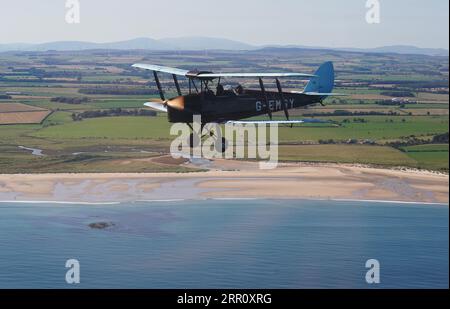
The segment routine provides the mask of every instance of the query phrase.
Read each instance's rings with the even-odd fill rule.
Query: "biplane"
[[[332,62],[324,62],[314,74],[296,73],[217,73],[196,70],[190,71],[176,68],[147,64],[134,64],[133,67],[152,71],[161,100],[154,100],[143,105],[159,111],[167,113],[169,122],[174,123],[185,123],[191,126],[194,115],[201,115],[202,124],[209,123],[223,123],[232,122],[236,123],[295,124],[307,122],[304,120],[290,120],[289,110],[323,102],[328,96],[337,95],[332,93],[334,85],[334,68]],[[260,89],[246,89],[239,84],[237,87],[223,87],[222,80],[228,78],[258,78]],[[295,77],[309,80],[303,91],[294,91],[284,92],[279,78],[292,78]],[[167,99],[161,85],[158,73],[165,73],[171,75],[178,95]],[[188,79],[188,93],[183,95],[178,79],[180,76]],[[267,91],[263,79],[273,78],[277,91]],[[245,119],[268,114],[270,121],[241,121]],[[284,111],[286,120],[273,121],[272,113]]]

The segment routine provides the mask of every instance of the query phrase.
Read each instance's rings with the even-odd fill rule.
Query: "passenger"
[[[223,95],[226,96],[236,96],[236,95],[235,91],[233,87],[229,85],[226,85],[224,88]]]

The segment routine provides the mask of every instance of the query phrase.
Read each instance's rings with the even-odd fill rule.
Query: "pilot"
[[[218,84],[216,88],[216,95],[218,96],[222,96],[224,93],[224,88],[222,84]]]

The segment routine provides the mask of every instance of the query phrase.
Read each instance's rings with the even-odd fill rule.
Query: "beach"
[[[438,203],[449,204],[449,175],[417,170],[386,169],[357,165],[296,163],[282,163],[274,170],[259,170],[258,163],[232,160],[217,160],[207,162],[208,171],[187,173],[143,173],[55,174],[0,174],[0,201],[23,202],[61,202],[104,203],[167,200],[224,199],[289,199],[335,200],[384,201],[420,203]],[[197,162],[195,167],[207,163]]]

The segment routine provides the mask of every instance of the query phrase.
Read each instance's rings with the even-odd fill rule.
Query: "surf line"
[[[5,203],[26,204],[57,204],[78,205],[117,205],[121,203],[122,202],[87,202],[67,201],[28,201],[24,200],[20,201],[16,200],[13,200],[9,201],[0,201],[0,203]]]

